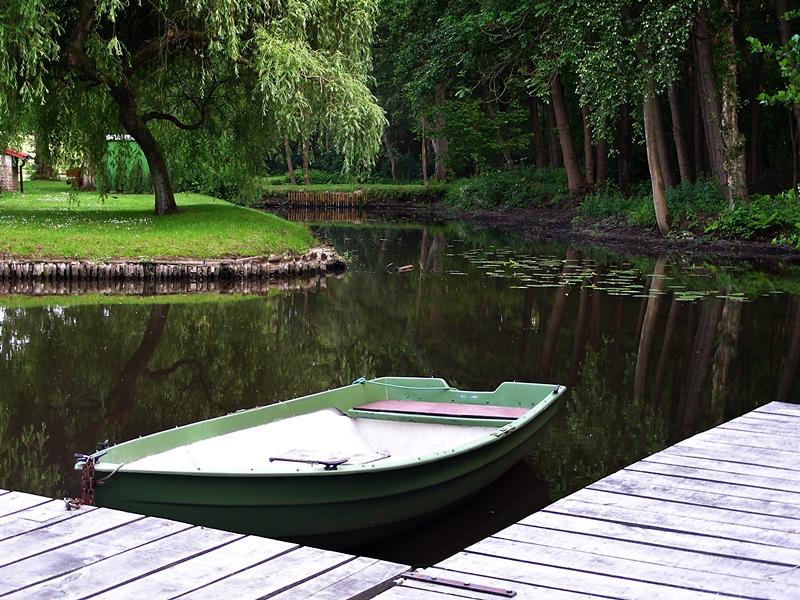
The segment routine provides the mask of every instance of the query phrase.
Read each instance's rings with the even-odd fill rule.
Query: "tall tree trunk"
[[[699,135],[702,139],[702,129],[701,124],[696,124],[695,119],[697,112],[699,117],[699,107],[696,103],[696,96],[694,70],[694,66],[691,57],[687,57],[685,63],[686,75],[683,87],[683,94],[685,111],[686,129],[686,147],[689,160],[689,165],[690,181],[695,182],[700,172],[695,170],[696,164],[696,141],[697,133],[695,129],[697,125],[701,128]]]
[[[435,92],[435,104],[437,108],[436,117],[436,124],[432,131],[431,140],[432,145],[435,155],[435,162],[434,177],[439,181],[444,181],[447,176],[447,158],[449,143],[448,138],[443,133],[445,126],[445,116],[444,112],[446,96],[446,85],[440,82],[436,85]]]
[[[139,145],[147,161],[152,181],[155,198],[155,213],[160,216],[179,213],[175,200],[174,194],[164,156],[160,146],[150,131],[147,125],[138,113],[135,95],[131,89],[124,83],[111,89],[111,93],[117,104],[120,123]]]
[[[659,159],[664,186],[666,190],[672,189],[675,184],[670,157],[668,140],[666,130],[661,100],[660,96],[656,96],[656,100],[654,104],[655,112],[656,139],[659,151]]]
[[[588,191],[593,191],[596,180],[595,151],[593,143],[593,137],[590,119],[590,114],[588,106],[582,104],[581,108],[583,127],[584,155],[585,179]]]
[[[785,16],[787,9],[787,0],[776,0],[776,9],[778,20],[780,41],[782,46],[788,45],[791,36],[791,27]],[[800,104],[794,102],[792,106],[796,127],[793,142],[793,154],[794,158],[793,169],[793,189],[797,189],[798,182],[797,173],[797,155],[800,154],[800,148],[798,144],[800,137],[797,132],[800,130]]]
[[[284,138],[284,146],[286,163],[291,185],[297,185],[292,160],[292,155],[290,146],[288,138]]]
[[[429,186],[428,187],[427,165],[427,155],[426,124],[426,120],[424,104],[422,106],[421,118],[422,138],[421,156],[422,162],[422,171],[424,188],[427,193]]]
[[[89,155],[85,153],[83,158],[83,162],[81,168],[81,174],[79,188],[82,191],[92,191],[96,190],[96,171],[90,159]],[[123,182],[122,188],[124,188],[124,184]],[[119,191],[124,191],[121,188]]]
[[[662,301],[667,263],[667,257],[662,252],[657,260],[651,281],[646,311],[643,322],[637,356],[634,379],[634,398],[639,399],[644,398],[645,393],[648,369],[656,334],[656,324],[660,306]]]
[[[596,149],[596,158],[595,162],[596,166],[596,184],[600,185],[606,182],[607,176],[607,169],[608,147],[607,141],[604,136],[597,140]]]
[[[705,127],[703,121],[703,114],[698,86],[695,86],[695,90],[693,112],[694,116],[693,120],[694,126],[694,165],[695,179],[697,179],[702,175],[707,173],[708,162],[708,154],[705,143]]]
[[[495,114],[494,100],[491,98],[490,91],[488,84],[484,82],[483,86],[487,109],[491,120],[494,123],[496,131],[496,138],[502,153],[508,169],[512,173],[515,169],[515,163],[511,155],[503,136],[500,124],[497,121]]]
[[[727,60],[722,73],[722,133],[725,146],[724,165],[728,175],[730,192],[729,201],[731,209],[735,206],[737,202],[748,202],[748,194],[746,180],[746,167],[745,140],[739,128],[738,110],[739,98],[737,78],[738,74],[737,56],[738,52],[735,36],[736,15],[731,0],[723,0],[724,9],[729,13],[729,22],[726,28],[724,40]]]
[[[751,53],[749,59],[751,66],[752,80],[750,96],[750,110],[751,132],[749,142],[750,146],[749,149],[747,167],[747,179],[750,184],[754,184],[761,174],[760,145],[761,102],[757,99],[761,92],[763,68],[763,57],[762,53]]]
[[[54,170],[51,158],[49,132],[43,131],[35,135],[35,168],[36,178],[42,180],[53,180],[54,176]]]
[[[545,103],[545,115],[548,143],[549,156],[550,164],[555,168],[563,168],[564,164],[557,132],[557,127],[552,98],[551,101]]]
[[[383,133],[382,139],[386,153],[390,163],[392,178],[393,181],[397,181],[397,176],[396,163],[395,159],[387,133]]]
[[[693,23],[693,38],[697,69],[698,91],[703,118],[706,144],[712,172],[722,185],[730,208],[734,208],[737,200],[741,198],[746,200],[746,189],[744,185],[744,164],[738,164],[743,158],[743,147],[736,117],[735,63],[731,59],[733,73],[730,66],[726,66],[723,73],[723,104],[721,105],[717,95],[717,74],[714,67],[712,42],[708,22],[708,10],[705,2],[701,2]],[[726,152],[730,154],[730,159],[726,159]]]
[[[583,195],[585,183],[577,158],[569,126],[563,87],[559,75],[555,74],[551,80],[550,88],[558,131],[559,140],[565,167],[567,172],[569,192],[576,196]]]
[[[542,136],[541,127],[540,110],[541,102],[533,93],[528,97],[529,103],[529,112],[531,135],[531,142],[535,157],[535,165],[537,169],[544,169],[547,165],[547,157]]]
[[[656,104],[658,100],[655,94],[655,87],[653,77],[648,75],[646,97],[644,104],[644,119],[645,139],[654,205],[658,226],[662,235],[666,236],[670,231],[669,219],[664,190],[664,184],[662,178],[662,170],[659,158],[659,150],[656,137],[656,122],[657,117]]]
[[[147,160],[155,197],[155,213],[160,216],[179,213],[178,208],[176,204],[167,166],[162,150],[146,123],[138,113],[137,99],[125,78],[120,85],[110,88],[111,94],[117,104],[119,121],[125,129],[134,139],[138,144]]]
[[[629,105],[627,103],[620,105],[618,135],[618,178],[621,191],[624,195],[628,195],[631,181],[630,168],[630,116]]]
[[[678,161],[679,173],[681,182],[688,183],[692,181],[690,161],[686,142],[683,130],[683,126],[678,95],[676,87],[673,83],[668,90],[674,142],[675,142]]]
[[[309,144],[308,140],[304,140],[302,147],[302,167],[304,182],[306,185],[310,185],[309,170],[310,163],[309,156]]]

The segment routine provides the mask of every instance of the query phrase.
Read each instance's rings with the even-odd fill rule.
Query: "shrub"
[[[793,189],[773,197],[766,195],[753,195],[749,203],[739,205],[733,210],[725,208],[706,228],[706,232],[711,235],[743,239],[771,238],[774,243],[788,244],[800,248],[800,199]]]
[[[580,215],[582,219],[595,221],[610,220],[626,221],[632,225],[655,227],[657,224],[653,202],[651,185],[649,181],[640,184],[629,197],[625,197],[614,183],[607,183],[593,195],[586,198],[582,203]],[[718,185],[714,180],[700,179],[694,183],[684,182],[666,192],[665,197],[669,213],[676,223],[684,222],[695,223],[701,215],[718,212],[726,208],[726,202]]]
[[[337,172],[333,173],[314,169],[309,169],[309,185],[320,185],[343,184],[351,183],[350,181],[344,174]],[[266,180],[269,185],[290,185],[291,181],[288,172],[281,175],[269,176]],[[303,185],[304,181],[303,174],[301,169],[295,169],[295,177],[298,185]]]
[[[567,195],[567,187],[566,172],[562,169],[536,169],[532,167],[519,167],[514,172],[502,171],[489,172],[470,179],[460,185],[455,186],[447,195],[447,201],[463,209],[490,209],[499,207],[512,208],[522,208],[532,205],[560,199]]]

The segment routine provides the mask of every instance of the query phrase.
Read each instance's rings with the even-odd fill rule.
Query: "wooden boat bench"
[[[385,413],[436,416],[514,420],[526,414],[531,409],[520,407],[511,407],[488,405],[483,405],[405,400],[382,400],[354,407],[353,410]]]

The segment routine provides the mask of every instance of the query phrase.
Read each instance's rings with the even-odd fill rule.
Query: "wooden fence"
[[[363,202],[366,198],[361,189],[353,192],[317,192],[302,190],[287,192],[287,198],[290,204],[306,206],[323,206],[332,207],[355,206]]]

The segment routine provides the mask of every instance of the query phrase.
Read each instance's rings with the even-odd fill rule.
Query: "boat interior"
[[[348,415],[335,408],[328,408],[309,413],[278,420],[202,440],[150,455],[125,465],[125,469],[162,472],[277,472],[318,470],[321,465],[330,471],[341,465],[375,464],[390,459],[405,459],[449,450],[457,446],[476,440],[497,430],[496,421],[483,426],[425,423],[377,418],[361,418]],[[367,404],[352,412],[361,413],[370,410]],[[389,405],[388,410],[403,410],[401,405]],[[503,416],[507,422],[517,417],[509,414]],[[500,414],[491,414],[494,419],[500,418]],[[406,410],[413,410],[413,406],[405,405]]]

